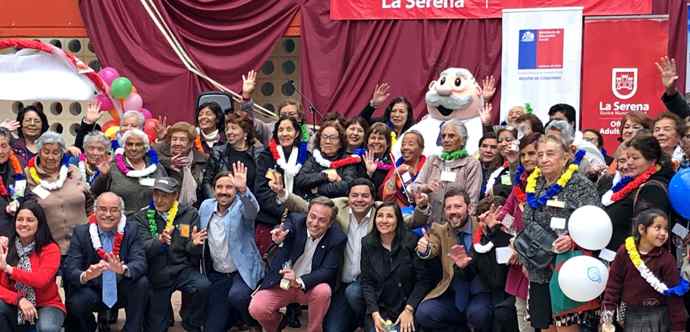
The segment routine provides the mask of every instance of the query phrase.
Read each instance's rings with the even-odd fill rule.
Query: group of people
[[[289,99],[279,106],[279,119],[271,124],[254,117],[251,108],[256,75],[251,71],[244,79],[242,104],[229,111],[212,102],[196,108],[195,124],[184,122],[159,126],[155,140],[142,131],[144,117],[137,111],[123,113],[117,137],[110,141],[99,129],[100,105],[89,105],[72,146],[50,130],[43,110],[29,105],[18,112],[16,121],[3,121],[0,130],[0,331],[13,331],[35,326],[38,331],[106,331],[120,307],[126,309],[124,331],[166,331],[173,321],[171,293],[182,291],[181,324],[188,331],[225,331],[238,326],[272,332],[301,325],[300,314],[306,305],[307,331],[475,331],[596,331],[600,326],[628,331],[685,331],[687,317],[680,271],[687,262],[687,223],[671,209],[667,193],[668,182],[677,170],[690,166],[690,128],[683,119],[690,116],[690,107],[675,89],[675,64],[666,57],[658,63],[666,90],[662,98],[670,110],[653,119],[637,111],[624,116],[619,147],[609,155],[597,130],[575,130],[576,109],[563,103],[552,106],[547,124],[522,106],[513,107],[502,125],[494,126],[482,116],[485,128],[475,155],[467,153],[468,132],[461,119],[443,122],[437,142],[425,142],[422,133],[409,129],[413,122],[412,105],[403,97],[393,98],[379,119],[372,116],[389,98],[388,84],[379,85],[358,118],[344,119],[339,113],[328,113],[315,132],[305,125],[301,103]],[[606,255],[579,248],[567,233],[567,220],[574,210],[587,204],[603,208],[612,220],[613,235],[608,246],[609,279],[603,296],[585,303],[568,300],[554,279],[564,259],[580,255]],[[442,154],[425,156],[422,152],[428,143],[442,146]],[[484,99],[490,101],[495,80],[485,80]],[[398,142],[399,157],[391,150]],[[57,290],[64,289],[64,302]]]

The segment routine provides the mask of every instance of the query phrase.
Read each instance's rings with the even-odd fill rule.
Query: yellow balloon
[[[115,139],[117,134],[119,131],[119,126],[113,126],[109,128],[104,133],[107,138],[111,140]]]

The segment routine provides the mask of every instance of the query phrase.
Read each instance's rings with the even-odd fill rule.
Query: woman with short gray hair
[[[84,153],[81,154],[79,158],[79,168],[82,176],[87,184],[91,186],[98,174],[102,173],[102,170],[106,169],[111,161],[111,143],[104,134],[98,131],[93,131],[84,137]]]
[[[155,179],[162,176],[167,176],[165,169],[160,165],[157,152],[150,147],[148,136],[139,129],[134,128],[126,131],[121,138],[122,146],[115,151],[113,158],[108,167],[102,167],[92,186],[92,191],[95,196],[107,191],[110,191],[122,197],[125,202],[125,209],[124,213],[128,216],[147,206],[150,202],[152,197],[152,190]]]
[[[83,181],[78,168],[69,164],[69,157],[65,155],[66,151],[66,146],[61,134],[48,130],[37,139],[36,144],[38,151],[37,155],[28,161],[25,171],[27,178],[27,187],[25,196],[35,196],[38,202],[45,211],[52,235],[60,247],[62,254],[66,253],[73,229],[76,225],[86,222],[86,216],[91,204],[91,196],[87,186]]]
[[[478,159],[468,155],[465,146],[468,139],[468,131],[461,120],[449,120],[442,125],[439,139],[442,150],[442,154],[430,156],[411,187],[412,192],[423,194],[427,198],[426,202],[431,206],[429,222],[443,222],[442,204],[444,195],[450,184],[454,183],[469,194],[470,198],[469,211],[473,211],[479,199],[482,179],[481,165]],[[426,208],[418,203],[417,208]]]

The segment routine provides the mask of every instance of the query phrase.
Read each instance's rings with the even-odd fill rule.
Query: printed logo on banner
[[[613,94],[618,98],[623,100],[628,99],[634,96],[637,91],[638,72],[638,68],[613,68],[611,76],[611,86]]]
[[[539,69],[562,69],[564,56],[563,52],[564,48],[564,29],[525,29],[519,30],[519,40],[518,69],[522,70]]]

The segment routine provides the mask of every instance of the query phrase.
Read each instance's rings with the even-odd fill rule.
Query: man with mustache
[[[478,226],[476,220],[468,214],[468,207],[470,202],[469,195],[456,187],[451,187],[445,193],[443,203],[443,216],[445,223],[433,223],[430,232],[425,234],[419,241],[417,247],[417,252],[421,259],[429,259],[435,257],[440,257],[443,271],[441,280],[419,305],[415,314],[415,321],[426,330],[441,331],[454,331],[457,326],[466,325],[477,331],[491,331],[492,325],[492,312],[491,297],[489,291],[473,269],[471,253],[473,249],[472,233]]]
[[[75,226],[64,264],[64,279],[66,283],[66,301],[68,313],[65,325],[68,331],[77,331],[94,332],[97,326],[92,313],[109,308],[125,307],[126,319],[123,331],[137,332],[142,330],[145,312],[149,297],[149,283],[146,275],[147,263],[142,242],[137,231],[137,225],[131,222],[127,222],[123,214],[125,204],[120,197],[110,192],[105,192],[96,198],[94,213],[89,219],[89,223]]]

